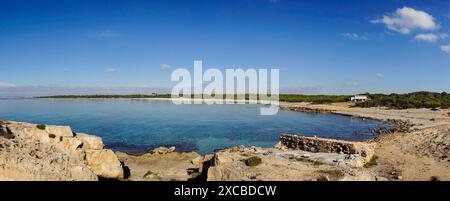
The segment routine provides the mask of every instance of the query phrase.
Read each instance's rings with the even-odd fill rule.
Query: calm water
[[[109,99],[95,100],[47,100],[25,99],[11,99],[9,100],[0,100],[0,119],[59,125],[70,125],[74,132],[82,132],[96,135],[102,137],[105,144],[111,149],[133,152],[141,152],[157,146],[177,146],[177,150],[184,151],[194,150],[203,153],[209,153],[215,150],[233,145],[272,147],[278,140],[280,133],[288,133],[351,140],[360,140],[374,137],[370,131],[383,123],[372,120],[363,120],[346,116],[326,114],[314,114],[280,110],[278,114],[273,116],[259,116],[259,105],[174,105],[169,101],[147,100],[113,100]]]

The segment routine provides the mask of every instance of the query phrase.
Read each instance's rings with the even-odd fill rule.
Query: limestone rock
[[[358,173],[355,175],[347,175],[340,179],[338,180],[341,181],[375,181],[378,179],[375,176],[367,172],[360,172],[362,173]]]
[[[104,148],[104,145],[101,138],[96,136],[86,134],[82,133],[76,133],[76,135],[75,137],[80,140],[83,144],[82,147],[83,149],[87,149],[100,150]]]
[[[211,160],[214,156],[213,154],[208,154],[204,156],[199,156],[191,160],[191,163],[194,165],[200,166],[204,164],[202,163],[204,163]]]
[[[52,134],[56,136],[57,137],[73,137],[73,133],[70,127],[68,126],[52,126],[48,125],[45,127],[45,131],[49,134]]]
[[[232,181],[243,180],[241,179],[246,177],[245,176],[241,171],[234,169],[236,168],[224,167],[216,166],[214,167],[210,167],[208,170],[208,176],[207,180],[210,181]]]
[[[288,148],[282,144],[280,140],[278,143],[274,145],[274,148],[277,149],[284,150]]]
[[[156,148],[151,151],[152,154],[166,154],[174,152],[176,148],[173,146],[169,148],[165,147],[160,147]]]
[[[61,141],[49,138],[48,133],[44,130],[40,130],[33,124],[14,122],[8,122],[10,124],[1,126],[7,131],[8,136],[0,136],[0,180],[53,181],[94,181],[98,180],[97,175],[92,171],[80,160],[78,156],[70,153],[77,150],[77,142],[71,140],[71,137],[62,137],[64,141]]]
[[[67,151],[71,153],[75,153],[77,149],[81,147],[83,143],[82,142],[82,141],[76,138],[70,137],[62,137],[61,140],[56,142],[57,147],[61,148],[63,150]]]
[[[85,150],[86,154],[86,161],[89,168],[100,177],[107,178],[121,179],[124,175],[122,166],[120,162],[117,157],[112,150],[106,149],[102,149],[104,150]]]
[[[151,153],[135,156],[120,152],[116,152],[116,154],[119,158],[130,171],[128,176],[128,180],[137,181],[185,181],[197,177],[203,170],[203,164],[193,164],[192,161],[196,161],[200,162],[203,157],[195,152],[174,152],[166,154],[149,154]],[[204,157],[210,159],[210,154]]]
[[[203,158],[204,157],[201,156],[197,157],[193,159],[192,159],[191,163],[194,165],[201,165],[203,162]]]

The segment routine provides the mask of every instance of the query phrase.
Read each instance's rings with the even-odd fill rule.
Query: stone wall
[[[311,152],[337,153],[344,154],[355,154],[360,155],[366,159],[368,162],[373,155],[376,144],[374,143],[361,142],[357,142],[338,140],[330,139],[315,137],[308,137],[302,136],[281,134],[280,141],[281,145],[287,148],[301,150]]]

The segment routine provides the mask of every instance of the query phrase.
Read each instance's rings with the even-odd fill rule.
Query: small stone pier
[[[359,155],[365,158],[365,162],[369,161],[374,154],[376,143],[360,142],[347,141],[315,137],[298,136],[296,135],[282,134],[280,137],[280,141],[281,145],[287,148],[301,150],[315,153],[319,152],[328,153],[335,153],[353,155]]]

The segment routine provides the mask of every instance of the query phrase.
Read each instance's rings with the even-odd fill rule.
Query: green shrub
[[[341,95],[308,95],[288,94],[281,94],[279,95],[279,99],[280,101],[289,102],[310,102],[314,104],[337,103],[335,102],[346,102],[350,101],[351,96]]]
[[[364,165],[365,168],[369,168],[373,166],[376,166],[377,164],[378,156],[374,155],[373,155],[371,159],[365,164]]]
[[[254,156],[255,157],[251,157],[245,160],[245,164],[248,166],[256,166],[262,163],[262,159],[260,157]]]
[[[436,108],[441,106],[441,103],[437,101],[433,100],[429,100],[424,103],[424,107],[429,108]]]
[[[45,130],[46,126],[47,125],[40,124],[36,126],[37,128],[41,130]]]
[[[368,101],[356,104],[356,106],[361,107],[375,107],[380,106],[387,107],[393,109],[423,108],[437,108],[446,109],[450,107],[450,95],[446,93],[422,92],[412,92],[414,93],[402,94],[391,94],[387,95],[383,94],[364,94],[370,97]]]

